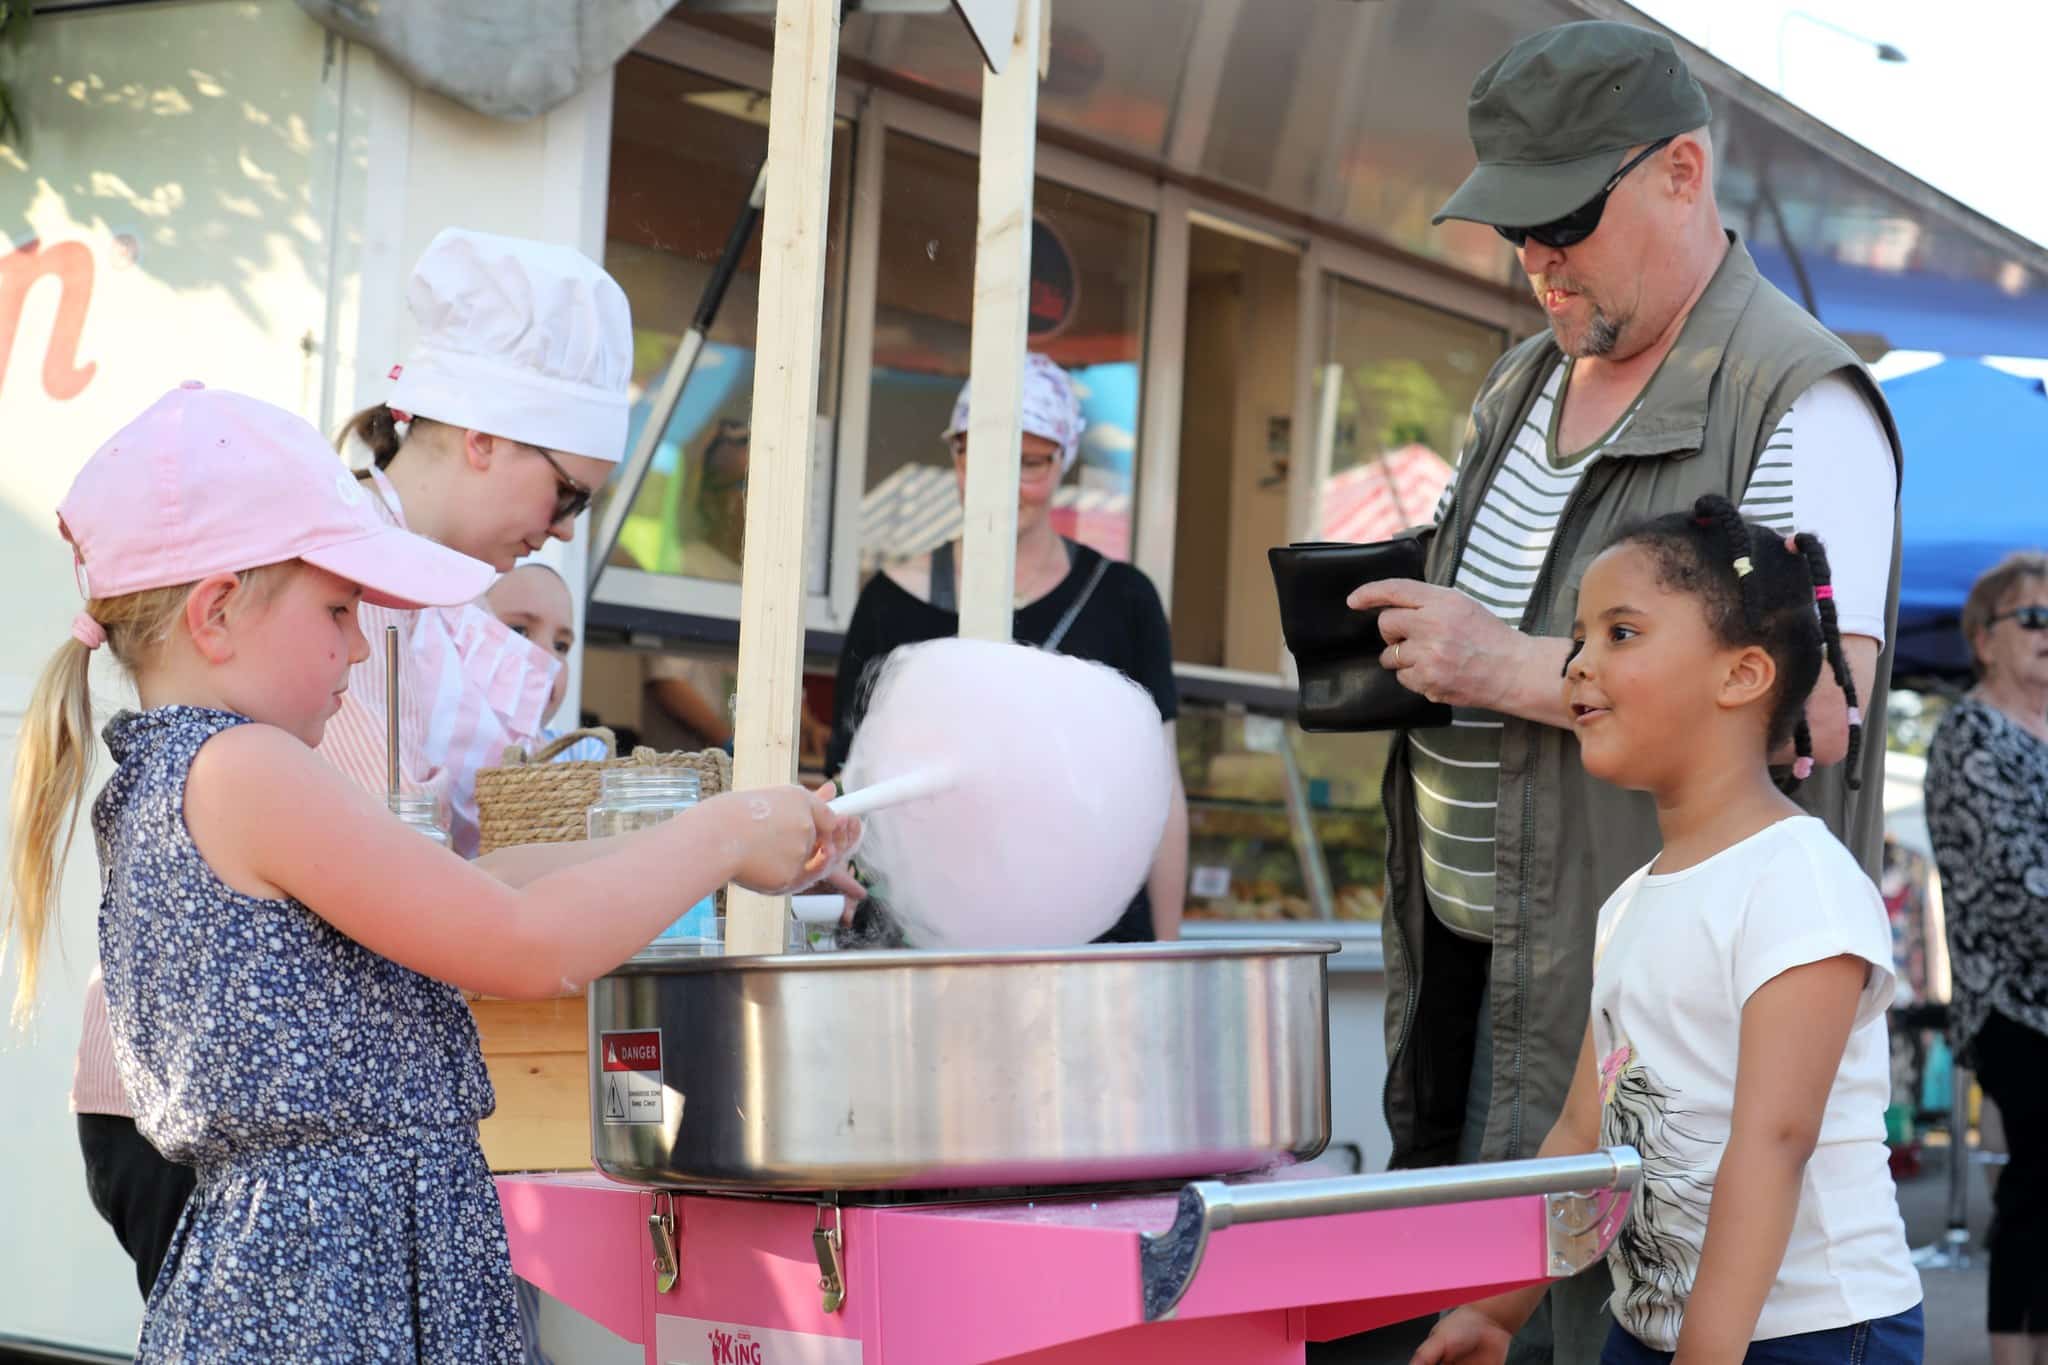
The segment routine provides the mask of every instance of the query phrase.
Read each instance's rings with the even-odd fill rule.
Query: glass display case
[[[1185,916],[1190,922],[1329,923],[1378,928],[1383,890],[1385,828],[1379,792],[1389,743],[1386,734],[1308,734],[1287,718],[1246,706],[1188,700],[1177,723],[1180,764],[1190,809],[1189,891]]]

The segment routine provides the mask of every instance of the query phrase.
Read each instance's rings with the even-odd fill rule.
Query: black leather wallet
[[[1345,605],[1348,594],[1365,583],[1392,578],[1423,579],[1428,541],[1420,534],[1372,544],[1300,543],[1269,549],[1285,641],[1296,662],[1299,684],[1297,722],[1303,730],[1317,732],[1430,728],[1450,723],[1451,709],[1406,688],[1378,661],[1385,644],[1378,626],[1379,611],[1356,612]]]

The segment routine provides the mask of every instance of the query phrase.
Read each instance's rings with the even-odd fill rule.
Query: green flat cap
[[[1630,148],[1707,126],[1712,119],[1706,96],[1667,37],[1629,24],[1587,20],[1550,28],[1518,42],[1477,77],[1468,101],[1468,126],[1479,164],[1433,219],[1437,225],[1452,217],[1496,226],[1529,227],[1552,222],[1591,200],[1622,163]]]

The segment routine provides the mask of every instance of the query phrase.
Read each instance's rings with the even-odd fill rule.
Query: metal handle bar
[[[1165,1233],[1140,1238],[1140,1264],[1146,1321],[1168,1316],[1190,1287],[1211,1235],[1234,1225],[1511,1198],[1610,1191],[1634,1193],[1642,1178],[1641,1156],[1632,1147],[1618,1146],[1578,1156],[1399,1171],[1373,1175],[1242,1185],[1213,1181],[1192,1182],[1182,1188],[1174,1223]]]

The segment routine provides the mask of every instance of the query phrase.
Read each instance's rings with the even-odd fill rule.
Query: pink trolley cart
[[[666,1365],[930,1365],[990,1361],[1095,1365],[1211,1361],[1266,1365],[1302,1361],[1306,1344],[1409,1318],[1498,1290],[1574,1273],[1606,1252],[1641,1176],[1637,1154],[1623,1147],[1580,1157],[1325,1179],[1298,1169],[1329,1137],[1325,943],[1145,944],[997,954],[837,953],[633,963],[592,985],[589,1002],[594,1172],[502,1176],[498,1182],[517,1272]]]

